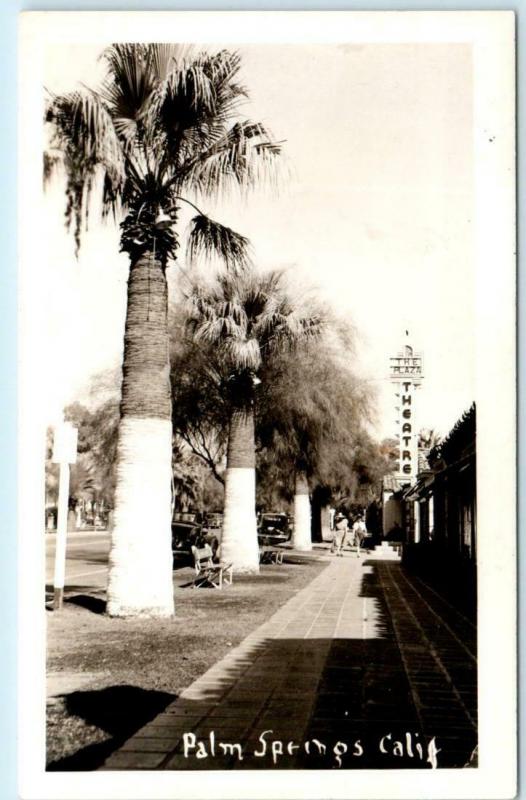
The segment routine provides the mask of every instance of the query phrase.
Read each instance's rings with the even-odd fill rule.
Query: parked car
[[[258,527],[258,539],[260,544],[281,544],[286,542],[291,538],[292,529],[287,514],[279,512],[273,513],[262,513],[259,520]]]
[[[207,526],[209,530],[214,529],[221,529],[223,522],[223,514],[220,512],[205,512],[205,521]]]
[[[172,521],[176,522],[201,523],[200,515],[195,512],[174,512]]]
[[[190,553],[193,545],[199,546],[202,542],[203,536],[203,530],[201,524],[193,522],[185,522],[177,520],[172,523],[172,549],[174,553]]]
[[[214,558],[216,558],[221,539],[221,531],[216,529],[210,528],[203,524],[197,521],[182,521],[178,519],[174,519],[172,523],[172,550],[175,558],[176,554],[183,554],[190,555],[192,546],[201,547],[206,544],[209,544],[212,550]],[[174,514],[174,518],[180,515]]]

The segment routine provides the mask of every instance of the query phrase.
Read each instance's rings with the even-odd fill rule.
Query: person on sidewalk
[[[367,531],[364,519],[360,515],[356,520],[353,525],[354,544],[356,548],[356,554],[359,558],[361,551],[361,546],[366,535]]]
[[[334,553],[338,556],[343,556],[342,548],[348,532],[348,522],[345,516],[339,511],[335,516],[335,528],[333,540],[331,548],[331,553]]]

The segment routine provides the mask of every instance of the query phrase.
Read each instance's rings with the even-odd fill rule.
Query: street
[[[106,584],[106,580],[109,544],[109,534],[105,531],[99,532],[77,532],[69,533],[67,538],[65,592],[89,588],[103,588]],[[53,591],[53,581],[56,535],[46,534],[46,591]]]

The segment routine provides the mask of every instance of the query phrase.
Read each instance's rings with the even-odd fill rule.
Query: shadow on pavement
[[[97,614],[101,614],[105,613],[106,607],[106,602],[104,598],[95,596],[92,594],[77,594],[73,595],[69,595],[65,598],[65,602],[74,605],[78,606]]]
[[[324,554],[322,553],[318,553],[310,555],[301,555],[299,554],[289,555],[285,550],[283,558],[283,563],[289,565],[303,565],[312,561],[316,562],[325,560],[327,560],[323,558]]]
[[[78,771],[95,770],[102,765],[109,755],[148,722],[161,712],[176,699],[176,695],[127,685],[121,685],[104,688],[100,690],[78,691],[63,696],[67,710],[70,715],[79,717],[89,724],[98,727],[111,737],[99,743],[90,745],[69,756],[50,763],[46,766],[47,771]]]
[[[107,566],[108,562],[108,553],[102,553],[98,555],[90,555],[88,556],[84,553],[68,553],[67,558],[68,562],[81,562],[82,566],[97,565]]]
[[[98,614],[104,613],[106,604],[100,587],[89,585],[73,585],[67,584],[65,588],[64,604],[70,604],[79,606]],[[46,610],[53,612],[53,606],[54,588],[52,584],[46,584],[45,591],[45,604]]]

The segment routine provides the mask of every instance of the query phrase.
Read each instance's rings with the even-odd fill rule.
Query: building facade
[[[456,424],[447,436],[429,455],[429,467],[418,475],[416,483],[403,492],[403,501],[410,504],[419,503],[418,528],[406,538],[408,542],[433,542],[436,548],[442,549],[453,556],[475,562],[477,549],[476,500],[476,408],[474,403]]]
[[[434,587],[465,615],[475,620],[477,605],[477,541],[476,410],[474,403],[441,443],[430,452],[427,468],[419,473],[416,483],[402,492],[401,500],[405,515],[404,526],[405,541],[403,559],[406,568]],[[417,516],[411,511],[418,508]]]

